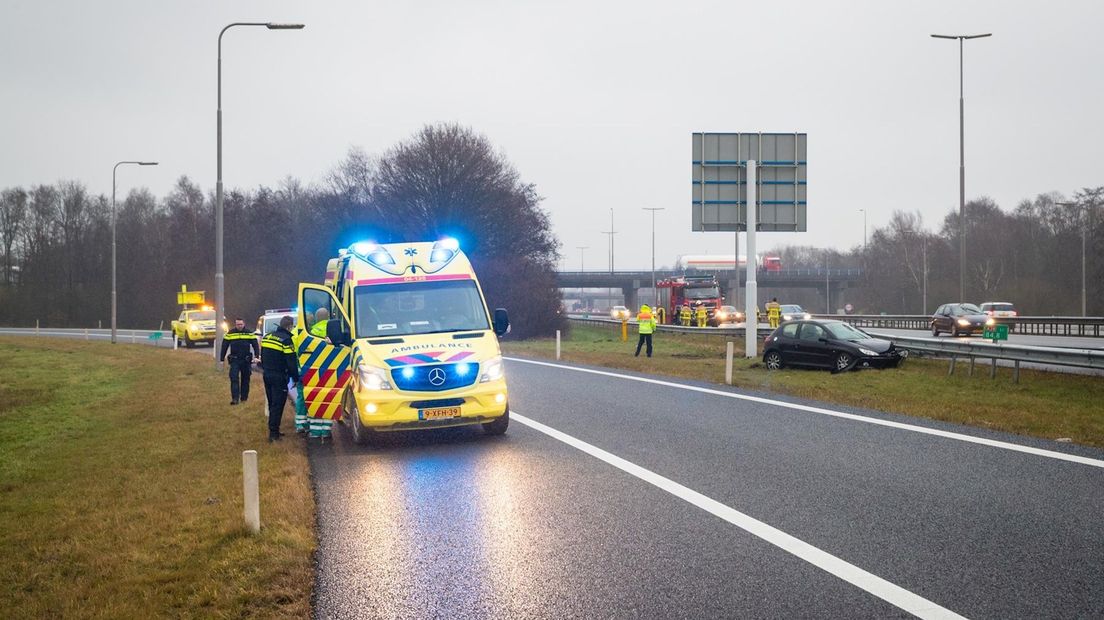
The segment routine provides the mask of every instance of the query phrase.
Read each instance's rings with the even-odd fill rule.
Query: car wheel
[[[485,434],[494,436],[499,435],[503,435],[507,430],[509,422],[509,411],[508,406],[504,414],[490,422],[484,423],[481,425]]]
[[[854,358],[848,353],[844,352],[840,352],[836,355],[834,368],[836,372],[841,372],[847,370],[852,364]]]
[[[941,334],[940,333],[936,326],[934,322],[933,322],[931,326],[931,332],[933,337],[937,337]]]
[[[187,348],[193,348],[195,347],[195,343],[186,333],[184,336],[184,343]]]
[[[778,370],[782,368],[783,364],[781,355],[776,351],[768,351],[764,357],[764,364],[768,370]]]
[[[960,334],[959,330],[957,326],[953,326],[955,327],[952,327],[951,336],[956,338],[960,336]]]

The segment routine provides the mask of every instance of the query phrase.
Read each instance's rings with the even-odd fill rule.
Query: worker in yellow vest
[[[688,327],[691,323],[692,314],[688,304],[684,304],[681,308],[679,313],[680,325]]]
[[[653,349],[653,334],[656,328],[656,320],[648,305],[642,305],[637,316],[639,338],[634,356],[638,357],[642,347],[646,342],[646,353],[648,358],[652,357]]]
[[[707,327],[708,318],[708,314],[707,310],[704,305],[698,305],[695,312],[695,316],[698,328]]]
[[[780,305],[777,300],[777,298],[772,298],[772,300],[765,305],[767,310],[769,324],[771,328],[777,328],[779,325],[781,320]]]

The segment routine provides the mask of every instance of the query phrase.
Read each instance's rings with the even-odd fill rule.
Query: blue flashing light
[[[413,368],[409,367],[404,367],[401,372],[403,378],[408,379],[413,378],[415,373]]]
[[[367,241],[355,242],[350,246],[352,251],[357,254],[365,257],[378,247],[375,243]]]
[[[461,376],[465,376],[471,371],[470,364],[466,363],[460,363],[455,366],[455,371],[457,375]]]
[[[430,263],[439,263],[448,261],[454,256],[454,252],[448,249],[436,248],[431,251],[430,258]]]
[[[457,239],[449,237],[447,237],[440,240],[436,245],[444,249],[449,250],[453,252],[459,250],[459,243]]]

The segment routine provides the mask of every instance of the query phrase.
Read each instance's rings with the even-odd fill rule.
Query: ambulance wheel
[[[506,433],[509,423],[509,410],[507,406],[505,413],[492,421],[481,425],[485,434],[494,436],[498,435],[502,435]]]
[[[353,441],[356,445],[363,446],[371,444],[374,436],[374,432],[364,427],[360,420],[359,411],[356,405],[355,398],[350,398],[350,403],[347,411],[348,418],[347,427],[350,429]]]

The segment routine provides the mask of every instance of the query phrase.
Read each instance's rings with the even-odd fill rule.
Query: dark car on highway
[[[952,303],[942,305],[938,308],[932,317],[930,324],[932,336],[938,337],[940,333],[948,333],[953,336],[966,335],[974,333],[981,333],[987,325],[993,325],[996,321],[972,303]]]
[[[892,342],[874,337],[847,323],[831,320],[798,320],[785,323],[777,329],[766,339],[763,360],[767,369],[774,370],[787,366],[804,366],[830,368],[834,373],[860,368],[886,368],[898,366],[903,358],[902,352],[897,349]]]

